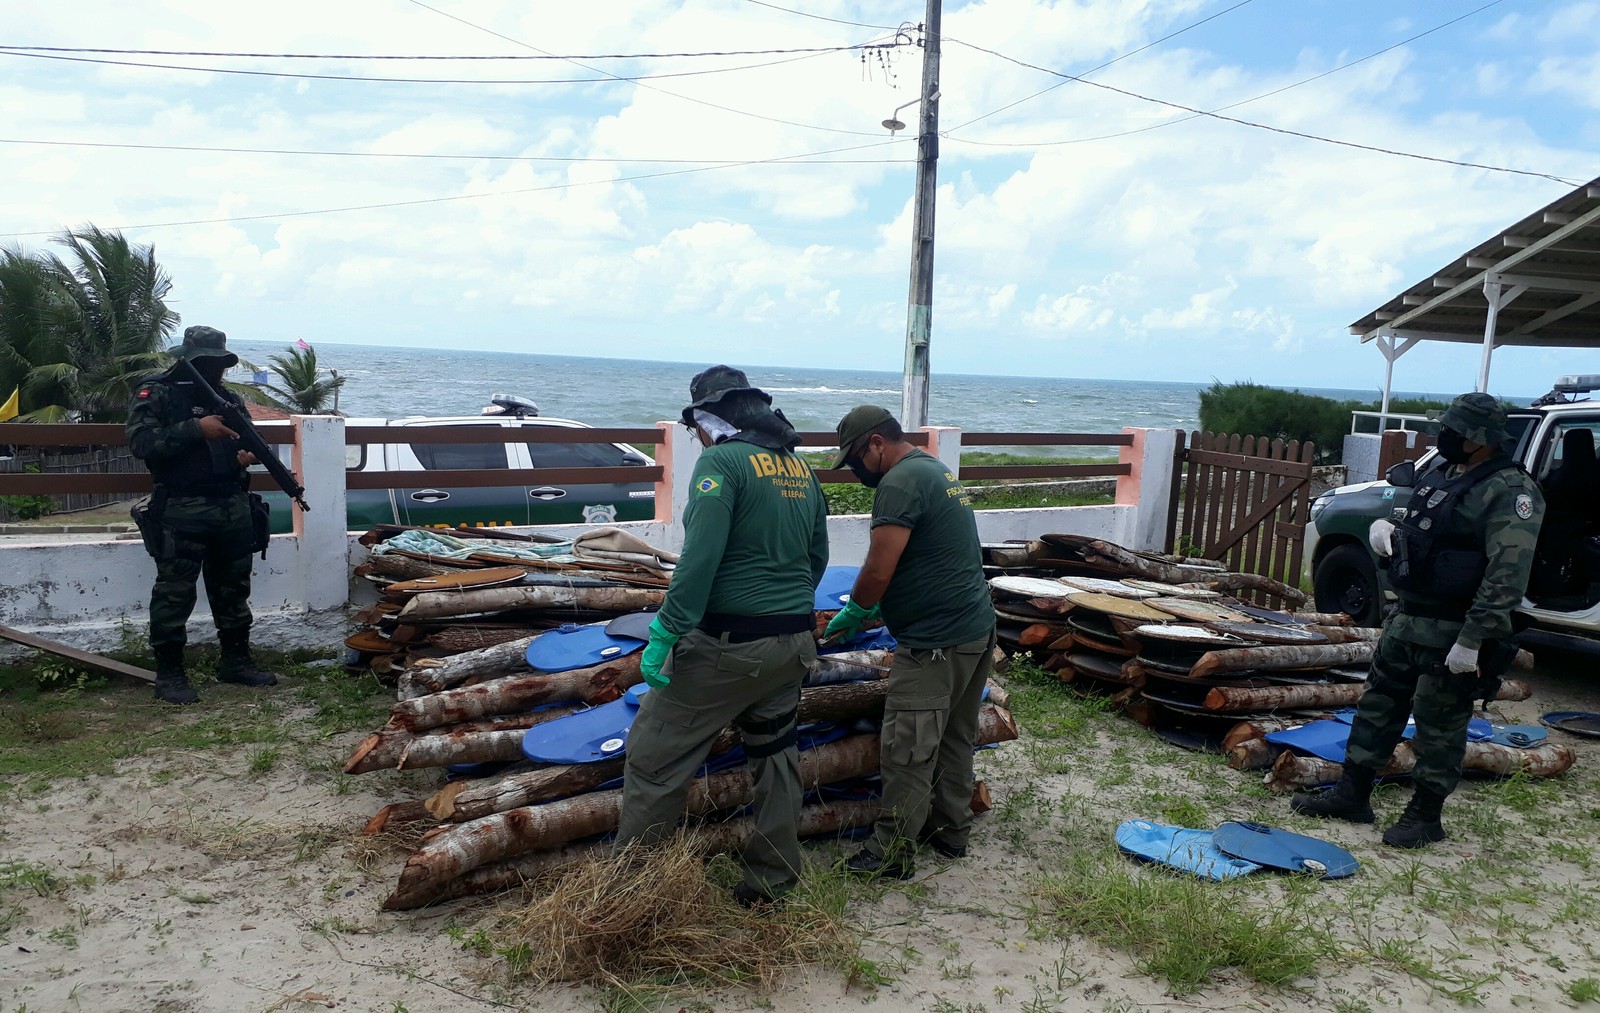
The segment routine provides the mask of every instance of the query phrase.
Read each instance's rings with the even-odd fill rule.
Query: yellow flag
[[[0,405],[0,422],[6,422],[16,417],[19,413],[19,398],[20,388],[16,388],[4,403]]]

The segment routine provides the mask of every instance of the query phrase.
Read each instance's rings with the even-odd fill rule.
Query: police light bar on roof
[[[1600,389],[1600,374],[1582,374],[1560,376],[1554,385],[1554,390],[1561,393],[1588,393]]]

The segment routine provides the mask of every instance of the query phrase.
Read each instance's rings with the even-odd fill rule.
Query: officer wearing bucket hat
[[[147,378],[136,388],[125,433],[131,452],[148,466],[155,483],[155,494],[133,512],[158,569],[149,607],[149,639],[156,661],[155,696],[172,704],[190,704],[199,699],[184,670],[185,627],[197,598],[197,581],[202,575],[221,646],[217,680],[258,687],[276,684],[276,676],[255,666],[249,647],[252,532],[247,469],[255,457],[240,448],[237,434],[195,398],[193,384],[169,372]],[[242,405],[222,384],[223,373],[239,360],[226,346],[224,332],[204,325],[186,329],[182,345],[172,353],[189,361],[214,390]]]
[[[742,371],[719,364],[693,377],[682,420],[704,446],[691,476],[682,552],[640,663],[649,686],[629,735],[617,847],[657,843],[673,831],[683,810],[691,781],[719,732],[731,722],[740,728],[753,775],[757,825],[742,854],[746,875],[733,894],[746,907],[771,902],[794,888],[803,866],[798,840],[798,816],[803,797],[798,764],[796,717],[801,683],[815,658],[813,596],[828,562],[826,507],[819,484],[804,460],[793,454],[799,434]]]
[[[1401,818],[1382,835],[1390,846],[1416,848],[1445,839],[1441,816],[1443,803],[1458,783],[1474,699],[1492,695],[1512,654],[1510,611],[1521,601],[1528,582],[1544,506],[1537,484],[1506,455],[1507,417],[1504,408],[1488,393],[1469,393],[1457,397],[1441,417],[1437,463],[1419,476],[1398,522],[1375,521],[1368,536],[1399,599],[1399,610],[1385,625],[1351,731],[1342,778],[1330,791],[1295,796],[1291,807],[1304,814],[1371,824],[1375,819],[1369,800],[1375,777],[1389,760],[1411,716],[1416,717],[1414,793]]]
[[[883,407],[864,405],[851,410],[837,425],[839,453],[833,467],[848,466],[865,485],[875,489],[868,552],[849,601],[826,628],[829,635],[847,636],[881,620],[897,640],[880,739],[883,812],[863,848],[844,863],[845,870],[858,875],[904,879],[913,875],[915,847],[925,843],[944,859],[964,857],[972,820],[973,754],[983,690],[992,666],[997,624],[983,571],[976,521],[968,494],[942,462],[908,443],[898,421]]]

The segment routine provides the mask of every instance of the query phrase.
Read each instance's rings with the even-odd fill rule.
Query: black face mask
[[[862,485],[868,488],[877,488],[881,482],[883,475],[869,470],[865,467],[864,462],[857,458],[849,458],[845,463]]]
[[[1460,434],[1448,428],[1440,430],[1437,446],[1441,457],[1450,464],[1465,464],[1472,454],[1465,447],[1465,438]]]

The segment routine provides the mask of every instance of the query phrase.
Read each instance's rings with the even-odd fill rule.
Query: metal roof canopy
[[[1388,414],[1394,361],[1422,340],[1481,343],[1482,357],[1477,390],[1486,391],[1493,349],[1507,345],[1600,348],[1600,181],[1597,177],[1475,247],[1430,278],[1412,286],[1352,324],[1349,330],[1364,342],[1375,341],[1386,360],[1382,413]]]

